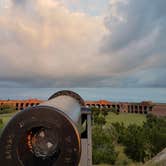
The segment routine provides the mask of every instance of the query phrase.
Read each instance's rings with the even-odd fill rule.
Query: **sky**
[[[165,8],[166,4],[166,0],[85,0],[7,0],[0,0],[0,88],[32,88],[73,87],[149,87],[153,88],[160,87],[166,87],[166,12]]]

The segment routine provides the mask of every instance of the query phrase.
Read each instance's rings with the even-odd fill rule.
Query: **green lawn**
[[[142,114],[137,114],[125,113],[121,113],[117,115],[118,114],[113,113],[109,113],[106,119],[107,123],[108,124],[117,122],[121,122],[119,123],[123,122],[125,126],[127,126],[131,124],[133,124],[142,125],[144,121],[145,123],[146,119],[146,115]]]
[[[16,113],[15,111],[15,113],[1,114],[0,115],[0,119],[3,119],[4,124],[5,123],[9,121],[11,117],[15,115]]]
[[[5,125],[11,118],[12,117],[17,113],[15,111],[14,113],[2,114],[0,114],[0,119],[4,120],[3,121],[3,124],[0,124],[0,132]]]

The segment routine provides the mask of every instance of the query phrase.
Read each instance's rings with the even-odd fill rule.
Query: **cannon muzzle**
[[[0,165],[5,166],[78,166],[80,161],[81,153],[81,139],[80,137],[82,130],[80,130],[81,126],[81,109],[84,105],[84,100],[77,94],[71,91],[60,91],[51,96],[48,101],[44,102],[38,106],[30,107],[16,114],[8,123],[4,129],[2,134],[0,138]]]

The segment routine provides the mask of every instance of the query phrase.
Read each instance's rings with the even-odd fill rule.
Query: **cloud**
[[[4,8],[0,12],[0,87],[103,87],[107,86],[126,87],[166,87],[166,81],[164,76],[166,72],[166,58],[165,54],[166,50],[166,9],[165,11],[166,2],[162,0],[111,0],[108,9],[107,17],[97,16],[92,12],[79,9],[73,11],[68,0],[63,1],[53,0],[24,0],[20,2],[19,0],[8,0],[8,8]],[[83,1],[72,0],[80,5]],[[99,5],[102,2],[97,1]]]
[[[166,9],[165,11],[166,2],[162,0],[145,0],[110,0],[110,11],[108,15],[105,19],[105,24],[109,31],[109,33],[105,36],[103,40],[102,53],[108,54],[106,55],[110,57],[110,61],[114,63],[110,71],[120,75],[119,77],[121,81],[130,86],[162,86],[165,87],[166,83],[163,77],[166,70],[166,19]],[[134,85],[131,83],[130,85],[130,80],[134,80]]]
[[[80,11],[84,13],[86,13],[90,15],[96,16],[100,15],[104,15],[108,6],[109,2],[109,0],[90,0],[92,1],[86,0],[59,0],[65,3],[64,4],[69,7],[72,11]]]
[[[89,16],[83,13],[76,12],[72,12],[65,7],[62,3],[52,0],[40,0],[34,1],[30,0],[19,3],[19,1],[15,0],[12,7],[8,10],[5,10],[0,16],[0,54],[1,58],[0,73],[0,79],[2,83],[7,81],[15,83],[18,82],[18,86],[24,85],[25,86],[39,86],[43,87],[50,86],[72,86],[78,83],[78,85],[76,86],[88,84],[87,80],[96,80],[96,74],[99,78],[104,72],[104,64],[108,61],[97,54],[98,52],[101,38],[105,32],[105,28],[100,17],[95,17]]]

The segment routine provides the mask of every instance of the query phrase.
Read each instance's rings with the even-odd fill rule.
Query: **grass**
[[[7,123],[11,118],[12,117],[17,113],[15,111],[14,113],[2,114],[0,114],[0,119],[2,119],[4,123]]]
[[[119,123],[123,122],[125,126],[127,126],[131,124],[133,124],[142,125],[144,121],[145,123],[146,119],[146,116],[142,114],[138,114],[122,113],[118,114],[118,115],[114,113],[109,113],[107,117],[106,116],[107,125],[111,124],[109,123],[121,122]],[[0,114],[0,119],[4,120],[3,121],[3,125],[0,125],[0,128],[2,128],[4,124],[6,124],[10,119],[12,117],[17,113],[15,112],[16,113]]]
[[[117,115],[118,114],[113,113],[109,113],[107,117],[106,116],[107,125],[111,124],[109,123],[121,122],[119,123],[124,123],[125,126],[127,126],[131,124],[142,125],[143,125],[143,124],[146,120],[146,115],[142,114],[137,114],[125,113],[121,113]]]
[[[2,119],[3,123],[4,124],[0,124],[0,132],[2,129],[7,123],[16,113],[15,111],[14,113],[2,114],[0,114],[0,119]]]

